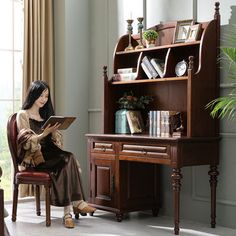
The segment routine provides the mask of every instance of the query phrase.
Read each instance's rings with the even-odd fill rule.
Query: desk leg
[[[217,171],[217,166],[215,166],[211,165],[208,173],[210,177],[210,181],[209,179],[211,190],[211,227],[214,228],[215,228],[216,222],[216,191],[217,181],[217,177],[219,174],[218,169]]]
[[[179,233],[179,214],[180,196],[181,178],[182,178],[181,169],[179,168],[173,168],[173,171],[171,176],[172,182],[173,195],[174,211],[174,222],[175,226],[174,227],[174,231],[175,235],[178,235]]]

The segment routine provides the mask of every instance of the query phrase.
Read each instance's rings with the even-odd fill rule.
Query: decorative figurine
[[[143,17],[139,17],[137,18],[138,22],[138,31],[140,35],[139,46],[138,44],[135,48],[135,50],[143,49],[144,47],[143,43],[142,30],[144,26],[143,27],[143,23],[142,23],[144,18]]]
[[[129,43],[127,47],[126,46],[125,51],[130,51],[134,50],[134,49],[131,43],[131,36],[133,28],[132,26],[133,20],[134,19],[128,19],[127,21],[128,25],[127,30],[128,30],[129,38]]]

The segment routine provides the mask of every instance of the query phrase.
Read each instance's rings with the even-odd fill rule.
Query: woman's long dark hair
[[[39,109],[40,116],[45,120],[49,118],[51,116],[55,114],[54,111],[51,100],[50,91],[50,89],[47,83],[43,81],[38,81],[40,80],[32,82],[31,86],[29,87],[27,95],[22,107],[23,110],[26,110],[31,108],[34,103],[40,96],[45,89],[48,89],[49,93],[48,96],[48,100],[43,107]]]

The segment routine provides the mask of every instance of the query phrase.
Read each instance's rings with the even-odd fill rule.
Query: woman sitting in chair
[[[71,213],[70,214],[72,204],[74,213],[93,213],[96,209],[88,205],[83,199],[83,191],[80,176],[80,170],[78,162],[72,153],[62,150],[62,134],[58,131],[59,125],[57,124],[51,126],[49,125],[42,130],[41,128],[47,119],[55,113],[51,102],[49,85],[42,81],[34,81],[30,87],[25,101],[23,104],[22,109],[17,114],[18,142],[18,149],[20,156],[22,159],[22,165],[26,167],[32,167],[37,170],[50,172],[52,180],[51,195],[51,204],[55,206],[64,206],[64,214],[63,221],[66,228],[74,228],[74,224]]]

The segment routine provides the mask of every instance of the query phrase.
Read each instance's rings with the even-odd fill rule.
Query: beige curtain
[[[24,50],[23,54],[24,59],[23,72],[23,100],[24,100],[27,90],[31,83],[36,80],[42,80],[48,83],[50,87],[52,99],[53,101],[54,95],[54,57],[53,28],[53,0],[24,0]]]
[[[48,83],[50,87],[52,102],[54,101],[54,57],[53,28],[53,0],[24,0],[24,32],[23,67],[23,101],[31,83],[36,80],[42,80]],[[30,185],[23,185],[23,184],[19,186],[19,193],[20,197],[30,196],[34,196],[34,186]],[[43,191],[42,187],[40,191]]]

